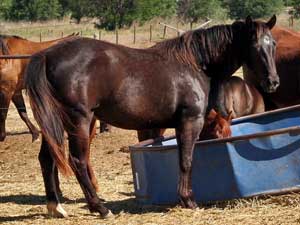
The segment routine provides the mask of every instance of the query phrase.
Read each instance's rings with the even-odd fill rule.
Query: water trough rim
[[[229,143],[246,140],[264,137],[283,134],[286,133],[292,133],[292,132],[300,134],[300,126],[290,126],[292,127],[278,129],[251,134],[231,137],[220,139],[216,139],[201,141],[196,142],[197,145],[211,145],[221,143]],[[154,146],[147,146],[153,144],[157,142],[162,142],[177,138],[173,135],[171,136],[166,136],[160,137],[156,139],[149,139],[141,142],[129,147],[130,151],[161,150],[170,150],[178,147],[176,144],[163,146],[164,145]],[[241,123],[246,120],[263,117],[289,111],[293,111],[299,109],[300,111],[300,104],[298,105],[292,106],[267,112],[257,114],[234,119],[232,124],[236,124]]]

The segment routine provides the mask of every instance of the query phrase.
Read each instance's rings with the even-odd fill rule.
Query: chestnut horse
[[[221,114],[222,113],[217,112],[213,109],[211,109],[209,113],[206,117],[202,130],[199,137],[199,140],[220,139],[221,138],[231,137],[231,129],[230,127],[232,119],[232,113],[231,111],[225,119]]]
[[[278,75],[280,78],[280,87],[273,93],[265,93],[260,87],[260,83],[257,79],[258,74],[245,65],[243,66],[244,78],[247,82],[254,85],[259,91],[262,95],[264,99],[266,110],[278,109],[279,108],[286,107],[297,104],[300,104],[300,33],[284,28],[276,26],[272,30],[272,34],[277,43],[276,54],[276,59],[275,59]]]
[[[0,59],[0,141],[4,141],[6,135],[5,126],[5,122],[7,115],[10,102],[12,100],[17,109],[19,114],[22,119],[26,124],[30,131],[32,135],[32,141],[36,140],[39,136],[39,132],[35,126],[31,122],[28,117],[25,106],[24,101],[22,94],[23,84],[23,78],[25,69],[29,61],[28,59]],[[17,55],[32,54],[49,47],[53,45],[74,35],[75,34],[59,39],[51,41],[41,42],[33,42],[22,38],[17,36],[0,35],[0,55]]]
[[[94,117],[120,128],[138,130],[158,128],[175,128],[179,152],[180,175],[178,187],[179,200],[183,207],[193,208],[197,207],[193,197],[191,175],[193,150],[195,142],[198,138],[203,126],[208,100],[210,85],[210,77],[222,79],[229,77],[244,63],[259,74],[265,74],[259,78],[264,89],[269,92],[275,91],[279,83],[275,65],[275,46],[270,30],[277,23],[274,15],[268,22],[254,21],[248,16],[245,21],[237,21],[230,25],[222,25],[191,31],[173,39],[164,41],[148,49],[135,49],[87,38],[77,38],[63,42],[34,55],[28,65],[25,80],[25,84],[35,118],[42,132],[42,142],[39,158],[45,185],[48,211],[51,215],[63,217],[67,215],[59,203],[54,176],[54,170],[57,166],[65,176],[74,172],[84,194],[91,212],[98,212],[102,218],[109,216],[110,212],[99,198],[91,182],[87,167],[87,160],[89,156],[89,147],[90,127]],[[68,133],[69,149],[69,163],[64,151],[64,131]]]
[[[220,81],[211,80],[211,87],[209,100],[209,104],[208,108],[212,108],[217,110],[223,116],[227,116],[232,112],[232,118],[237,118],[243,116],[265,112],[265,107],[263,97],[255,87],[237,76],[233,76],[227,79]]]

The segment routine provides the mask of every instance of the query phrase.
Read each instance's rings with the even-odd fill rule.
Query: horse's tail
[[[38,124],[41,130],[43,136],[50,146],[49,150],[57,166],[61,172],[65,175],[71,175],[71,169],[64,151],[64,124],[68,119],[65,112],[64,113],[64,108],[61,104],[55,97],[55,92],[52,85],[47,78],[46,69],[46,57],[42,52],[33,56],[27,67],[25,78],[25,87],[29,97],[34,117]]]

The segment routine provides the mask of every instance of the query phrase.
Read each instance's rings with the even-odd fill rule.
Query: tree
[[[289,13],[295,17],[295,18],[299,18],[300,16],[300,0],[292,0],[290,4],[293,8]]]
[[[59,18],[61,14],[60,11],[61,11],[61,7],[58,1],[59,0],[12,0],[11,3],[8,14],[8,19],[16,21],[21,20],[45,20]]]
[[[33,16],[34,14],[33,20],[43,20],[56,19],[60,17],[61,17],[61,13],[62,9],[60,4],[58,0],[35,0],[33,4],[32,3]]]
[[[222,8],[222,4],[220,0],[209,0],[211,1],[203,0],[179,0],[178,3],[178,15],[186,21],[192,23],[199,22],[197,21],[209,18],[220,18],[224,19],[226,17],[227,13],[226,9]]]
[[[230,17],[235,19],[239,19],[244,18],[250,14],[253,18],[257,18],[268,17],[279,12],[283,9],[284,4],[283,0],[228,0],[227,3],[230,10]]]
[[[74,18],[78,24],[79,22],[80,24],[81,19],[86,16],[90,16],[93,15],[93,12],[99,9],[96,6],[96,1],[90,0],[67,0],[64,5],[65,7],[64,11],[65,10],[69,9],[71,13],[71,18]]]
[[[8,17],[9,9],[11,6],[11,0],[4,0],[0,1],[0,19],[3,18],[1,19],[6,19]]]
[[[165,1],[157,0],[150,0],[152,1],[146,0],[139,0],[137,1],[136,16],[136,20],[143,23],[144,22],[150,20],[155,17],[168,17],[174,15],[176,12],[177,5],[176,1],[172,0],[163,0]]]
[[[130,25],[135,18],[136,14],[135,15],[137,5],[137,1],[135,0],[95,0],[95,9],[94,14],[99,20],[99,24],[97,25],[101,28],[104,28],[108,30],[113,30],[117,27],[122,27]]]

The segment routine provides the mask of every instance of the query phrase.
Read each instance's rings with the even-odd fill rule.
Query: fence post
[[[150,36],[149,39],[151,43],[152,40],[152,23],[150,26]]]
[[[136,41],[136,25],[134,25],[134,35],[133,42],[135,45]]]
[[[101,30],[99,30],[99,40],[101,40]]]
[[[164,25],[163,35],[163,39],[165,39],[166,33],[166,31],[167,27],[165,26]]]
[[[115,31],[116,37],[116,44],[120,43],[119,42],[118,38],[119,40],[118,33],[118,29],[117,26]]]
[[[63,39],[64,34],[65,33],[61,32],[61,36]]]
[[[40,31],[40,42],[42,42],[42,33]]]

